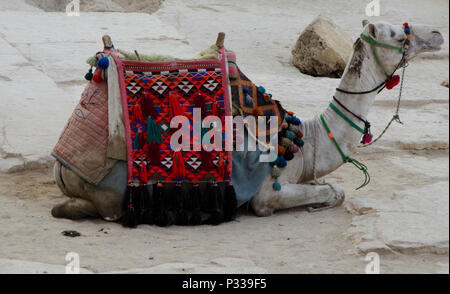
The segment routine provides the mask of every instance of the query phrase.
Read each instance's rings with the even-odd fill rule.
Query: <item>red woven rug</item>
[[[231,180],[231,152],[221,151],[194,151],[193,141],[206,131],[194,132],[193,107],[201,108],[202,119],[209,115],[214,115],[220,118],[222,125],[222,134],[225,134],[225,116],[230,116],[230,97],[228,91],[228,80],[223,47],[218,60],[211,60],[155,63],[131,61],[121,61],[115,58],[119,74],[119,82],[121,86],[123,108],[129,110],[124,112],[124,118],[127,136],[128,164],[128,179],[130,183],[146,184],[150,182],[221,182]],[[170,128],[170,120],[177,115],[184,115],[189,121],[190,151],[174,150],[169,142],[172,135],[177,129]],[[220,150],[224,150],[224,139]]]

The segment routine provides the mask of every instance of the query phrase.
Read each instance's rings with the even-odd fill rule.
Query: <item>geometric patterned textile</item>
[[[128,171],[128,181],[141,184],[160,182],[217,182],[230,181],[231,177],[232,164],[231,151],[225,151],[225,116],[231,115],[228,88],[227,66],[223,47],[217,60],[158,62],[147,62],[119,60],[117,56],[113,56],[117,64],[121,92],[127,141]],[[203,149],[199,151],[194,151],[193,143],[203,137],[212,127],[194,131],[193,108],[201,108],[201,120],[210,114],[219,117],[222,125],[221,134],[222,142],[221,151],[207,151]],[[190,138],[188,151],[172,149],[170,142],[172,135],[181,129],[187,130],[181,126],[170,127],[171,119],[177,115],[183,115],[189,120],[188,133],[183,133]],[[212,141],[215,147],[220,143]]]

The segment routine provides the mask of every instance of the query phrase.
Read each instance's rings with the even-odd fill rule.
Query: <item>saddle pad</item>
[[[193,127],[193,107],[201,108],[202,119],[209,115],[214,115],[220,118],[222,125],[222,137],[225,132],[225,116],[230,116],[230,100],[228,90],[228,80],[226,68],[226,59],[222,49],[219,59],[213,60],[165,62],[156,63],[133,61],[121,61],[114,55],[118,70],[124,114],[128,156],[128,182],[137,182],[143,184],[151,182],[221,182],[231,180],[232,159],[230,151],[193,151],[193,136],[203,136],[208,129],[203,128],[197,135]],[[170,121],[175,114],[187,117],[189,121],[190,151],[172,150],[170,142],[171,135],[179,129],[170,128]],[[221,150],[224,150],[225,143],[223,138]]]
[[[282,123],[285,116],[286,112],[282,107],[278,100],[272,99],[272,95],[265,93],[265,88],[257,86],[241,72],[235,63],[228,64],[236,74],[232,76],[230,74],[230,81],[231,93],[233,104],[239,108],[244,116],[252,116],[256,117],[261,116],[266,116],[266,121],[269,122],[270,115],[278,117],[278,129],[274,130],[270,129],[269,125],[266,126],[266,138],[261,138],[268,142],[271,135],[273,135],[279,131]],[[256,133],[258,137],[261,137],[258,131]]]
[[[99,183],[109,171],[116,161],[106,157],[106,152],[108,145],[108,90],[106,82],[97,83],[93,82],[89,82],[82,93],[79,103],[76,107],[63,130],[58,141],[53,150],[52,155],[68,168],[76,173],[85,180],[95,185]]]

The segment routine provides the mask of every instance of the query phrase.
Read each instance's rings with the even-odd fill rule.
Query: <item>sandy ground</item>
[[[92,272],[130,271],[135,272],[258,272],[281,273],[363,273],[367,263],[364,259],[366,252],[375,251],[380,253],[381,273],[449,273],[448,240],[448,191],[441,188],[432,196],[422,192],[424,201],[433,199],[430,210],[443,210],[433,218],[424,212],[420,201],[412,208],[400,208],[395,223],[386,223],[388,212],[374,205],[367,211],[353,211],[349,208],[355,199],[399,203],[398,193],[410,191],[449,181],[448,131],[449,91],[439,84],[448,77],[448,1],[394,1],[387,7],[382,6],[382,19],[397,23],[405,21],[430,24],[442,31],[446,40],[441,53],[414,61],[408,69],[401,114],[405,126],[395,125],[377,145],[359,150],[355,156],[369,166],[373,181],[367,188],[355,191],[363,176],[351,166],[344,166],[325,179],[340,184],[346,189],[346,206],[324,211],[309,213],[302,209],[283,211],[266,218],[257,218],[242,208],[236,221],[216,226],[158,228],[153,226],[142,226],[134,230],[122,228],[119,224],[92,219],[73,221],[51,218],[50,208],[64,200],[52,177],[50,152],[84,85],[82,78],[87,68],[83,61],[100,48],[100,36],[107,31],[119,48],[191,56],[213,43],[218,31],[227,32],[226,46],[236,52],[239,65],[253,81],[262,85],[286,106],[305,118],[320,113],[326,106],[338,79],[314,78],[302,74],[290,64],[290,51],[298,36],[311,20],[321,12],[328,13],[353,38],[359,34],[365,6],[358,1],[253,1],[164,1],[160,10],[151,15],[112,13],[84,13],[77,19],[68,19],[64,14],[43,12],[20,1],[14,8],[9,1],[0,1],[0,102],[0,215],[0,272],[25,271],[24,267],[35,268],[40,272],[55,272],[64,268],[46,269],[46,265],[66,265],[65,254],[71,251],[79,252],[81,267]],[[373,122],[376,135],[391,117],[397,93],[385,91],[377,99],[369,117]],[[81,233],[81,237],[71,238],[60,234],[65,230],[75,230]],[[388,236],[389,226],[409,231],[408,237],[395,232]],[[408,225],[415,216],[424,221],[422,225]],[[376,236],[372,239],[354,233],[355,229]],[[24,89],[21,83],[25,77],[30,81]],[[437,238],[429,239],[430,232],[437,232]],[[368,218],[375,220],[375,224],[365,225]],[[24,15],[34,26],[22,21]],[[40,263],[23,265],[26,260]],[[142,32],[143,26],[153,28]]]

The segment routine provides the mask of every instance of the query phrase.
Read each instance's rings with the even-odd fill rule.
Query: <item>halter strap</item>
[[[369,184],[370,180],[370,175],[368,171],[367,166],[355,159],[349,156],[345,155],[345,154],[336,140],[334,136],[322,115],[320,115],[320,119],[329,137],[334,144],[336,148],[341,156],[344,163],[351,163],[361,171],[364,173],[365,178],[363,184],[357,188],[355,189],[357,190]]]

